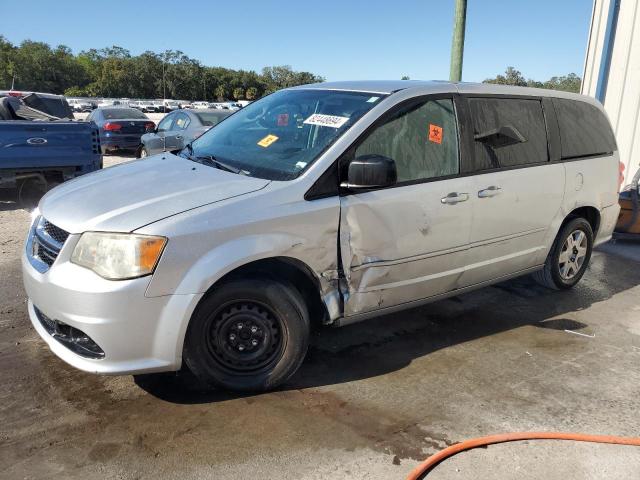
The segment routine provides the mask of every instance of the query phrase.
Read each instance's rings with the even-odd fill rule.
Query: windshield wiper
[[[187,157],[189,159],[201,163],[210,165],[216,168],[227,171],[232,173],[244,175],[249,175],[249,172],[227,164],[218,160],[212,155],[197,156],[193,156],[193,148],[190,143],[184,148],[188,150]]]
[[[219,169],[223,170],[237,174],[247,175],[247,172],[236,167],[229,165],[218,160],[212,155],[208,155],[204,156],[196,156],[195,159],[196,161],[200,161],[203,163],[209,164]]]

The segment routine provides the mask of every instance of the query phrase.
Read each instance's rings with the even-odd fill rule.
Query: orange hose
[[[640,446],[640,438],[634,438],[611,436],[568,433],[542,432],[517,432],[502,434],[492,435],[469,440],[455,444],[429,457],[410,472],[406,480],[418,480],[423,478],[436,466],[444,460],[464,451],[489,445],[514,441],[531,440],[568,440],[584,442],[612,444],[636,446]]]

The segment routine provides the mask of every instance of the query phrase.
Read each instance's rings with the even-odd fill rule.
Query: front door
[[[363,155],[378,154],[394,159],[399,179],[394,187],[363,192],[351,191],[341,197],[340,245],[342,265],[346,281],[344,308],[345,317],[419,300],[458,288],[459,279],[464,271],[470,232],[473,178],[459,176],[460,167],[457,125],[453,98],[432,97],[412,100],[399,106],[350,149],[342,163]]]
[[[190,122],[190,118],[185,114],[181,112],[173,113],[174,121],[171,130],[165,133],[165,150],[170,151],[184,148],[184,132]]]

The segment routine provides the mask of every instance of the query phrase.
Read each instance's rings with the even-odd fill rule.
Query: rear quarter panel
[[[564,162],[566,177],[565,194],[563,204],[564,217],[574,209],[586,206],[595,207],[600,213],[600,224],[596,236],[596,245],[610,239],[619,212],[618,197],[618,181],[619,155],[617,151],[610,155]]]

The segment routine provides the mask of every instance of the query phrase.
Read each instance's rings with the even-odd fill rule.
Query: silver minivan
[[[79,369],[108,375],[179,370],[184,364],[205,383],[233,390],[263,390],[276,387],[294,374],[305,357],[311,328],[320,325],[342,325],[423,304],[528,273],[552,289],[571,289],[586,271],[593,247],[610,239],[618,214],[618,154],[614,136],[600,104],[587,97],[554,91],[463,83],[394,81],[321,83],[277,91],[230,116],[176,154],[164,153],[81,177],[55,188],[42,199],[30,229],[22,262],[30,318],[36,330],[59,357]]]

